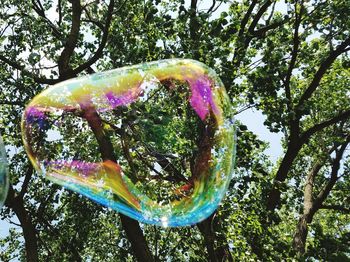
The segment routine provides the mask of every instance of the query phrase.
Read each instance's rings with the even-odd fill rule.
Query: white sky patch
[[[264,141],[269,142],[269,147],[264,151],[269,157],[274,164],[280,157],[281,157],[283,153],[282,143],[283,133],[273,133],[269,131],[267,127],[263,124],[266,118],[259,110],[249,109],[237,115],[234,117],[248,127],[248,129],[258,136],[259,139]]]
[[[154,163],[154,168],[156,171],[161,172],[162,171],[162,167],[157,163]]]
[[[61,140],[63,137],[59,131],[58,130],[50,129],[47,132],[47,136],[46,141],[50,142],[55,141]]]

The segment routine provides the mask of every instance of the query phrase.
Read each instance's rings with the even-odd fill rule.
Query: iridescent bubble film
[[[9,183],[7,164],[5,147],[4,146],[1,136],[0,137],[0,208],[2,207],[6,199],[8,191]]]
[[[69,80],[49,88],[34,98],[27,107],[24,113],[22,123],[23,140],[28,154],[37,171],[53,182],[86,196],[101,204],[142,222],[165,226],[182,226],[194,224],[206,218],[215,211],[224,195],[232,176],[235,151],[235,126],[230,102],[222,83],[213,70],[201,63],[194,60],[170,59],[117,69]]]

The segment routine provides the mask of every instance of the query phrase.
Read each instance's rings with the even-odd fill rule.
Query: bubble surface
[[[6,199],[8,191],[9,183],[8,171],[7,166],[6,153],[5,149],[1,136],[0,137],[0,208],[2,207]]]
[[[36,170],[50,180],[139,221],[162,226],[183,226],[195,224],[203,220],[213,213],[223,198],[233,174],[235,151],[235,129],[231,104],[222,83],[213,70],[198,61],[183,59],[170,59],[136,65],[72,79],[50,87],[34,98],[26,108],[22,121],[22,129],[23,139],[27,153]]]

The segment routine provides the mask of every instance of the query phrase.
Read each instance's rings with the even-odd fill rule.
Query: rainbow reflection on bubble
[[[142,222],[165,226],[185,226],[200,222],[214,212],[226,192],[233,173],[235,150],[235,128],[231,105],[222,83],[213,70],[198,61],[183,59],[170,59],[127,67],[77,78],[60,83],[47,89],[33,99],[27,107],[23,115],[22,126],[23,139],[27,153],[37,171],[53,182],[79,193],[101,204]]]
[[[2,207],[6,199],[9,185],[9,182],[7,166],[6,153],[5,149],[1,136],[0,137],[0,208]]]

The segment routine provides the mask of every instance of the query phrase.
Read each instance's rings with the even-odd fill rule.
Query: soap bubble
[[[6,153],[5,149],[1,136],[0,137],[0,208],[2,207],[6,199],[9,185],[9,182],[7,166]]]
[[[235,126],[230,102],[222,83],[214,72],[203,64],[194,60],[170,59],[117,69],[69,80],[48,88],[32,100],[24,112],[22,123],[23,139],[27,153],[36,170],[51,181],[81,194],[101,204],[142,222],[164,226],[183,226],[198,223],[206,218],[215,211],[224,195],[232,177],[235,152]]]

